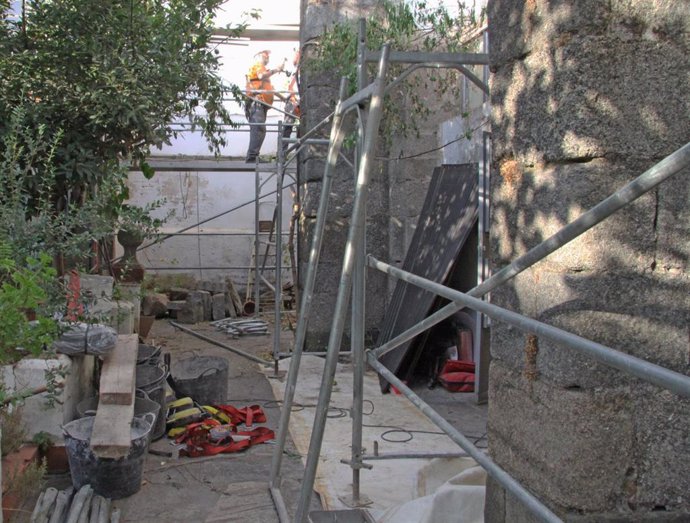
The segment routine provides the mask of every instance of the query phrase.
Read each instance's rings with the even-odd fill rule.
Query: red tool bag
[[[444,364],[438,376],[439,383],[446,389],[451,392],[473,392],[475,381],[475,363],[470,361],[454,360],[447,360]]]

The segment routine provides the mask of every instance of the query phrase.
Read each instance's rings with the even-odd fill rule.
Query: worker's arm
[[[266,69],[262,72],[257,75],[260,80],[265,80],[269,78],[275,74],[279,72],[283,72],[284,66],[282,63],[278,68],[274,69]]]

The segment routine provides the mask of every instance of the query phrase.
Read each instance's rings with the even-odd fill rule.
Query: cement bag
[[[117,333],[113,328],[99,324],[75,323],[67,325],[67,330],[53,343],[52,348],[57,352],[71,356],[81,354],[88,354],[100,356],[108,353],[114,348],[117,342]]]

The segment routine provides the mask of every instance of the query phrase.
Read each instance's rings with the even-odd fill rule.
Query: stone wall
[[[585,0],[578,2],[494,0],[489,2],[492,120],[494,163],[492,182],[492,263],[495,269],[504,266],[687,142],[690,137],[690,6],[689,2],[632,0]],[[534,339],[497,321],[492,326],[489,420],[489,446],[493,458],[561,516],[574,521],[688,521],[690,511],[690,401],[596,363],[552,342]],[[684,171],[491,294],[491,302],[688,375],[690,218],[690,170]],[[512,496],[490,481],[486,509],[487,522],[534,520]]]
[[[342,264],[354,198],[355,173],[341,159],[335,170],[331,190],[326,229],[318,270],[306,343],[306,350],[322,350],[327,346],[341,274]],[[299,165],[301,211],[299,223],[298,261],[302,285],[306,276],[313,228],[316,224],[327,146],[312,146],[301,155]],[[315,0],[303,0],[302,5],[301,42],[305,61],[312,51],[311,45],[326,28],[347,18],[356,20],[375,8],[378,3],[372,0],[346,0],[326,3]],[[340,79],[320,72],[313,75],[305,66],[301,78],[303,129],[311,129],[334,110],[337,101]],[[367,239],[369,251],[387,260],[388,185],[382,165],[377,163],[373,170],[368,200]],[[366,329],[372,339],[382,317],[385,299],[385,278],[369,273],[367,300]],[[349,319],[347,320],[344,347],[349,345]],[[329,138],[330,123],[317,138]]]
[[[456,91],[439,100],[431,93],[416,93],[421,97],[427,96],[430,115],[423,120],[413,115],[419,126],[419,134],[388,133],[381,137],[374,164],[368,196],[367,217],[367,252],[393,265],[402,265],[423,204],[434,167],[442,163],[438,129],[441,122],[461,112]],[[312,310],[319,312],[311,315],[306,343],[308,350],[320,350],[326,346],[333,319],[332,314],[336,300],[354,195],[354,176],[351,168],[341,161],[335,171],[323,250],[321,254]],[[301,281],[305,278],[320,195],[326,147],[319,146],[311,148],[301,156],[300,167],[301,204],[299,253]],[[380,3],[373,0],[346,0],[327,3],[314,0],[304,0],[302,4],[301,41],[304,56],[309,56],[311,45],[325,29],[337,21],[356,20],[374,12]],[[311,75],[307,67],[303,70],[301,82],[304,130],[312,128],[335,108],[340,79],[323,73]],[[368,270],[366,328],[369,343],[374,342],[388,302],[396,283],[395,279],[388,279],[376,271]],[[397,93],[386,100],[399,114],[411,111],[412,105]],[[349,318],[343,343],[348,344]],[[328,139],[328,126],[320,136]],[[435,74],[431,72],[416,72],[415,75]]]

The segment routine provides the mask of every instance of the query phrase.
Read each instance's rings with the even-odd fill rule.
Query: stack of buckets
[[[136,381],[137,397],[135,401],[135,414],[131,428],[132,443],[128,455],[119,459],[100,458],[94,455],[90,447],[90,441],[98,399],[94,397],[82,401],[77,407],[77,412],[80,418],[66,424],[63,429],[74,489],[78,489],[85,484],[91,484],[96,494],[113,499],[120,499],[136,493],[141,487],[144,460],[150,441],[158,439],[164,435],[166,418],[165,392],[168,368],[164,366],[160,348],[140,343],[138,353],[136,371]]]

